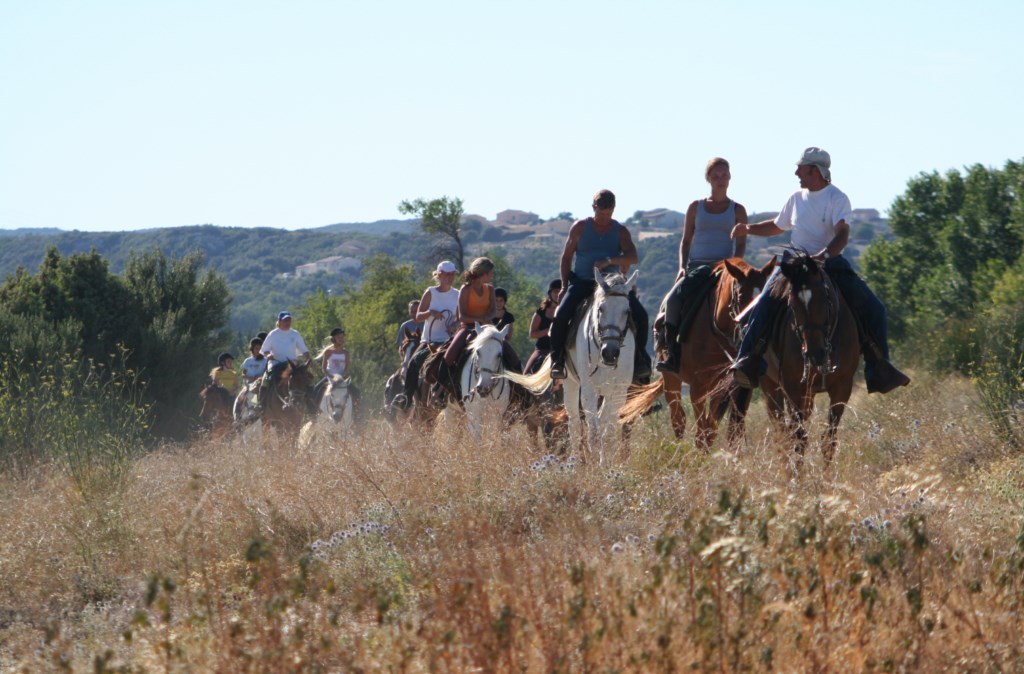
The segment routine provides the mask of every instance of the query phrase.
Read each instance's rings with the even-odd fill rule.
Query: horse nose
[[[612,345],[606,344],[601,347],[601,354],[602,362],[606,365],[616,365],[619,354],[619,347]]]
[[[827,350],[823,348],[813,348],[808,349],[807,356],[808,360],[813,367],[818,368],[826,368],[829,364],[829,359]]]

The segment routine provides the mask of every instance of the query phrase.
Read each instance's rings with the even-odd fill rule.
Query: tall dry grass
[[[666,418],[654,414],[633,430],[628,454],[600,467],[529,452],[524,431],[497,432],[477,448],[453,422],[427,438],[371,422],[355,437],[321,442],[302,452],[283,445],[248,446],[239,440],[164,448],[139,459],[116,487],[86,491],[54,469],[0,485],[0,668],[12,671],[328,672],[883,671],[1019,671],[1023,666],[1020,615],[1024,566],[1021,508],[1024,485],[1022,461],[992,432],[968,381],[919,377],[913,388],[885,397],[856,395],[840,431],[840,454],[830,468],[813,452],[800,476],[792,476],[784,441],[769,432],[762,406],[754,406],[744,448],[705,455],[671,437]]]

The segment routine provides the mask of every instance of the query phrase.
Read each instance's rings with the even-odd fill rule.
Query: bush
[[[144,447],[149,411],[142,401],[142,390],[135,373],[124,366],[124,353],[108,367],[89,361],[83,362],[73,353],[46,362],[26,363],[7,358],[0,359],[0,374],[5,384],[0,394],[0,470],[23,477],[40,464],[53,463],[63,470],[83,489],[96,479],[106,482],[119,479],[132,458]]]

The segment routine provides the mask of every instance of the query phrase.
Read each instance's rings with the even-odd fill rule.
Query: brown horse
[[[265,427],[272,427],[288,435],[297,437],[305,415],[312,413],[314,376],[308,364],[297,364],[290,361],[260,395],[269,395],[268,400],[261,405],[263,409],[260,417]]]
[[[678,370],[674,373],[665,373],[661,379],[635,390],[620,411],[621,422],[628,423],[637,419],[653,405],[658,396],[664,393],[669,409],[671,422],[677,438],[683,438],[686,426],[686,417],[681,400],[681,384],[688,383],[691,402],[696,418],[696,443],[705,450],[714,443],[719,422],[730,402],[728,368],[737,352],[740,336],[735,318],[764,286],[776,262],[774,258],[758,270],[739,258],[730,258],[717,263],[714,270],[719,279],[714,289],[703,299],[688,332],[688,338],[682,343]],[[742,434],[743,414],[749,395],[739,400],[741,409],[733,409],[730,416],[730,442]]]
[[[777,328],[770,332],[766,357],[768,367],[766,376],[761,379],[769,413],[776,424],[791,434],[796,442],[797,467],[801,466],[807,443],[806,423],[813,411],[814,396],[827,391],[830,403],[823,452],[826,462],[832,461],[837,443],[836,432],[852,391],[854,378],[860,359],[860,342],[856,321],[846,302],[820,263],[802,252],[780,263],[781,277],[773,285],[772,296],[786,301],[787,309]]]
[[[204,427],[208,429],[212,438],[217,439],[224,437],[233,429],[233,416],[232,411],[234,399],[228,390],[212,381],[202,388],[199,395],[203,401],[202,407],[199,415]]]

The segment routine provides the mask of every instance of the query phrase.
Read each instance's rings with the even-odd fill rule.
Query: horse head
[[[801,338],[801,350],[807,363],[825,374],[832,371],[831,356],[832,347],[831,339],[838,317],[837,295],[822,266],[814,259],[804,252],[782,261],[779,272],[787,279],[789,287],[787,301],[792,312],[794,325]]]
[[[323,402],[327,404],[327,410],[334,422],[340,421],[345,411],[349,396],[349,392],[348,388],[351,382],[351,376],[344,377],[340,375],[328,375],[328,381],[324,396]]]
[[[612,367],[616,366],[623,341],[628,330],[629,312],[628,294],[635,289],[638,274],[636,270],[628,279],[621,273],[614,273],[606,277],[595,267],[595,278],[597,285],[594,296],[592,312],[597,331],[597,340],[600,346],[601,361],[604,365]]]
[[[470,381],[470,388],[485,397],[489,395],[494,385],[494,379],[502,370],[503,343],[508,335],[509,326],[499,330],[490,325],[484,326],[478,323],[475,325],[476,337],[468,348],[470,355],[470,362],[475,373],[475,381]]]

